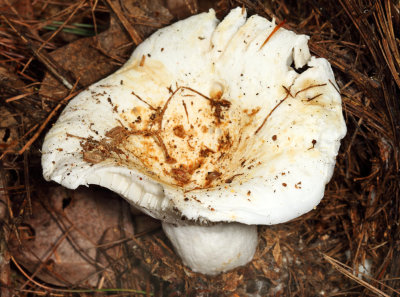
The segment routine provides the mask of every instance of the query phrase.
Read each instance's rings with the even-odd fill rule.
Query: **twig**
[[[135,44],[138,45],[142,42],[142,39],[138,33],[129,22],[122,11],[119,6],[114,4],[111,0],[105,0],[105,2],[114,13],[117,17],[117,18],[128,33]]]
[[[27,93],[14,96],[7,99],[4,101],[7,103],[21,99],[34,94],[34,92],[29,92],[31,93]]]

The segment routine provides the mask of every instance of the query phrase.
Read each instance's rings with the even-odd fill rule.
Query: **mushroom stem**
[[[189,266],[193,271],[210,275],[215,275],[246,264],[253,258],[257,245],[257,225],[247,225],[236,223],[220,223],[210,226],[188,225],[179,225],[163,222],[162,224],[164,231],[185,265]]]

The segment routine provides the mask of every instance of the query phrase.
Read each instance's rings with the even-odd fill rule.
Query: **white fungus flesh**
[[[211,275],[215,275],[246,264],[252,259],[256,249],[258,240],[256,225],[247,225],[236,223],[221,223],[211,226],[187,225],[176,225],[163,222],[162,225],[165,233],[171,241],[176,251],[181,258],[184,264],[190,267],[193,271]]]
[[[80,185],[96,184],[113,190],[146,213],[165,222],[182,225],[182,219],[203,223],[212,222],[236,222],[244,224],[275,224],[288,221],[313,209],[323,197],[325,185],[331,178],[341,140],[346,132],[342,111],[341,100],[331,67],[326,59],[311,57],[307,44],[308,37],[281,28],[275,30],[276,24],[256,15],[247,18],[245,10],[236,7],[219,23],[213,10],[189,18],[157,31],[137,48],[124,66],[115,73],[89,87],[70,102],[45,138],[42,161],[44,176],[74,190]]]

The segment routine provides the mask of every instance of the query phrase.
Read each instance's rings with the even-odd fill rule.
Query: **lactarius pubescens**
[[[312,210],[323,197],[325,186],[332,175],[340,143],[346,132],[346,128],[342,113],[341,100],[330,65],[326,59],[311,57],[307,45],[308,37],[286,30],[259,16],[246,17],[246,10],[236,7],[219,23],[213,10],[189,18],[159,30],[137,47],[125,65],[115,73],[89,87],[70,102],[44,139],[42,163],[45,177],[73,190],[80,185],[96,184],[114,191],[147,214],[163,221],[164,230],[185,264],[195,271],[213,275],[245,264],[252,259],[257,245],[257,224],[267,225],[285,222]]]

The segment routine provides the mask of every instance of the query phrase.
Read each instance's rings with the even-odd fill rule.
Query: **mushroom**
[[[252,259],[257,245],[257,224],[267,225],[286,222],[313,209],[323,197],[325,187],[332,175],[340,143],[346,132],[341,105],[341,98],[329,63],[323,58],[311,57],[307,44],[308,36],[298,35],[257,15],[247,18],[245,9],[235,8],[220,23],[216,18],[214,10],[196,15],[159,30],[137,47],[125,65],[115,73],[89,87],[70,102],[46,136],[43,146],[42,164],[44,177],[71,189],[81,185],[96,184],[114,191],[145,213],[162,221],[165,232],[185,264],[195,271],[212,275],[246,264]]]

